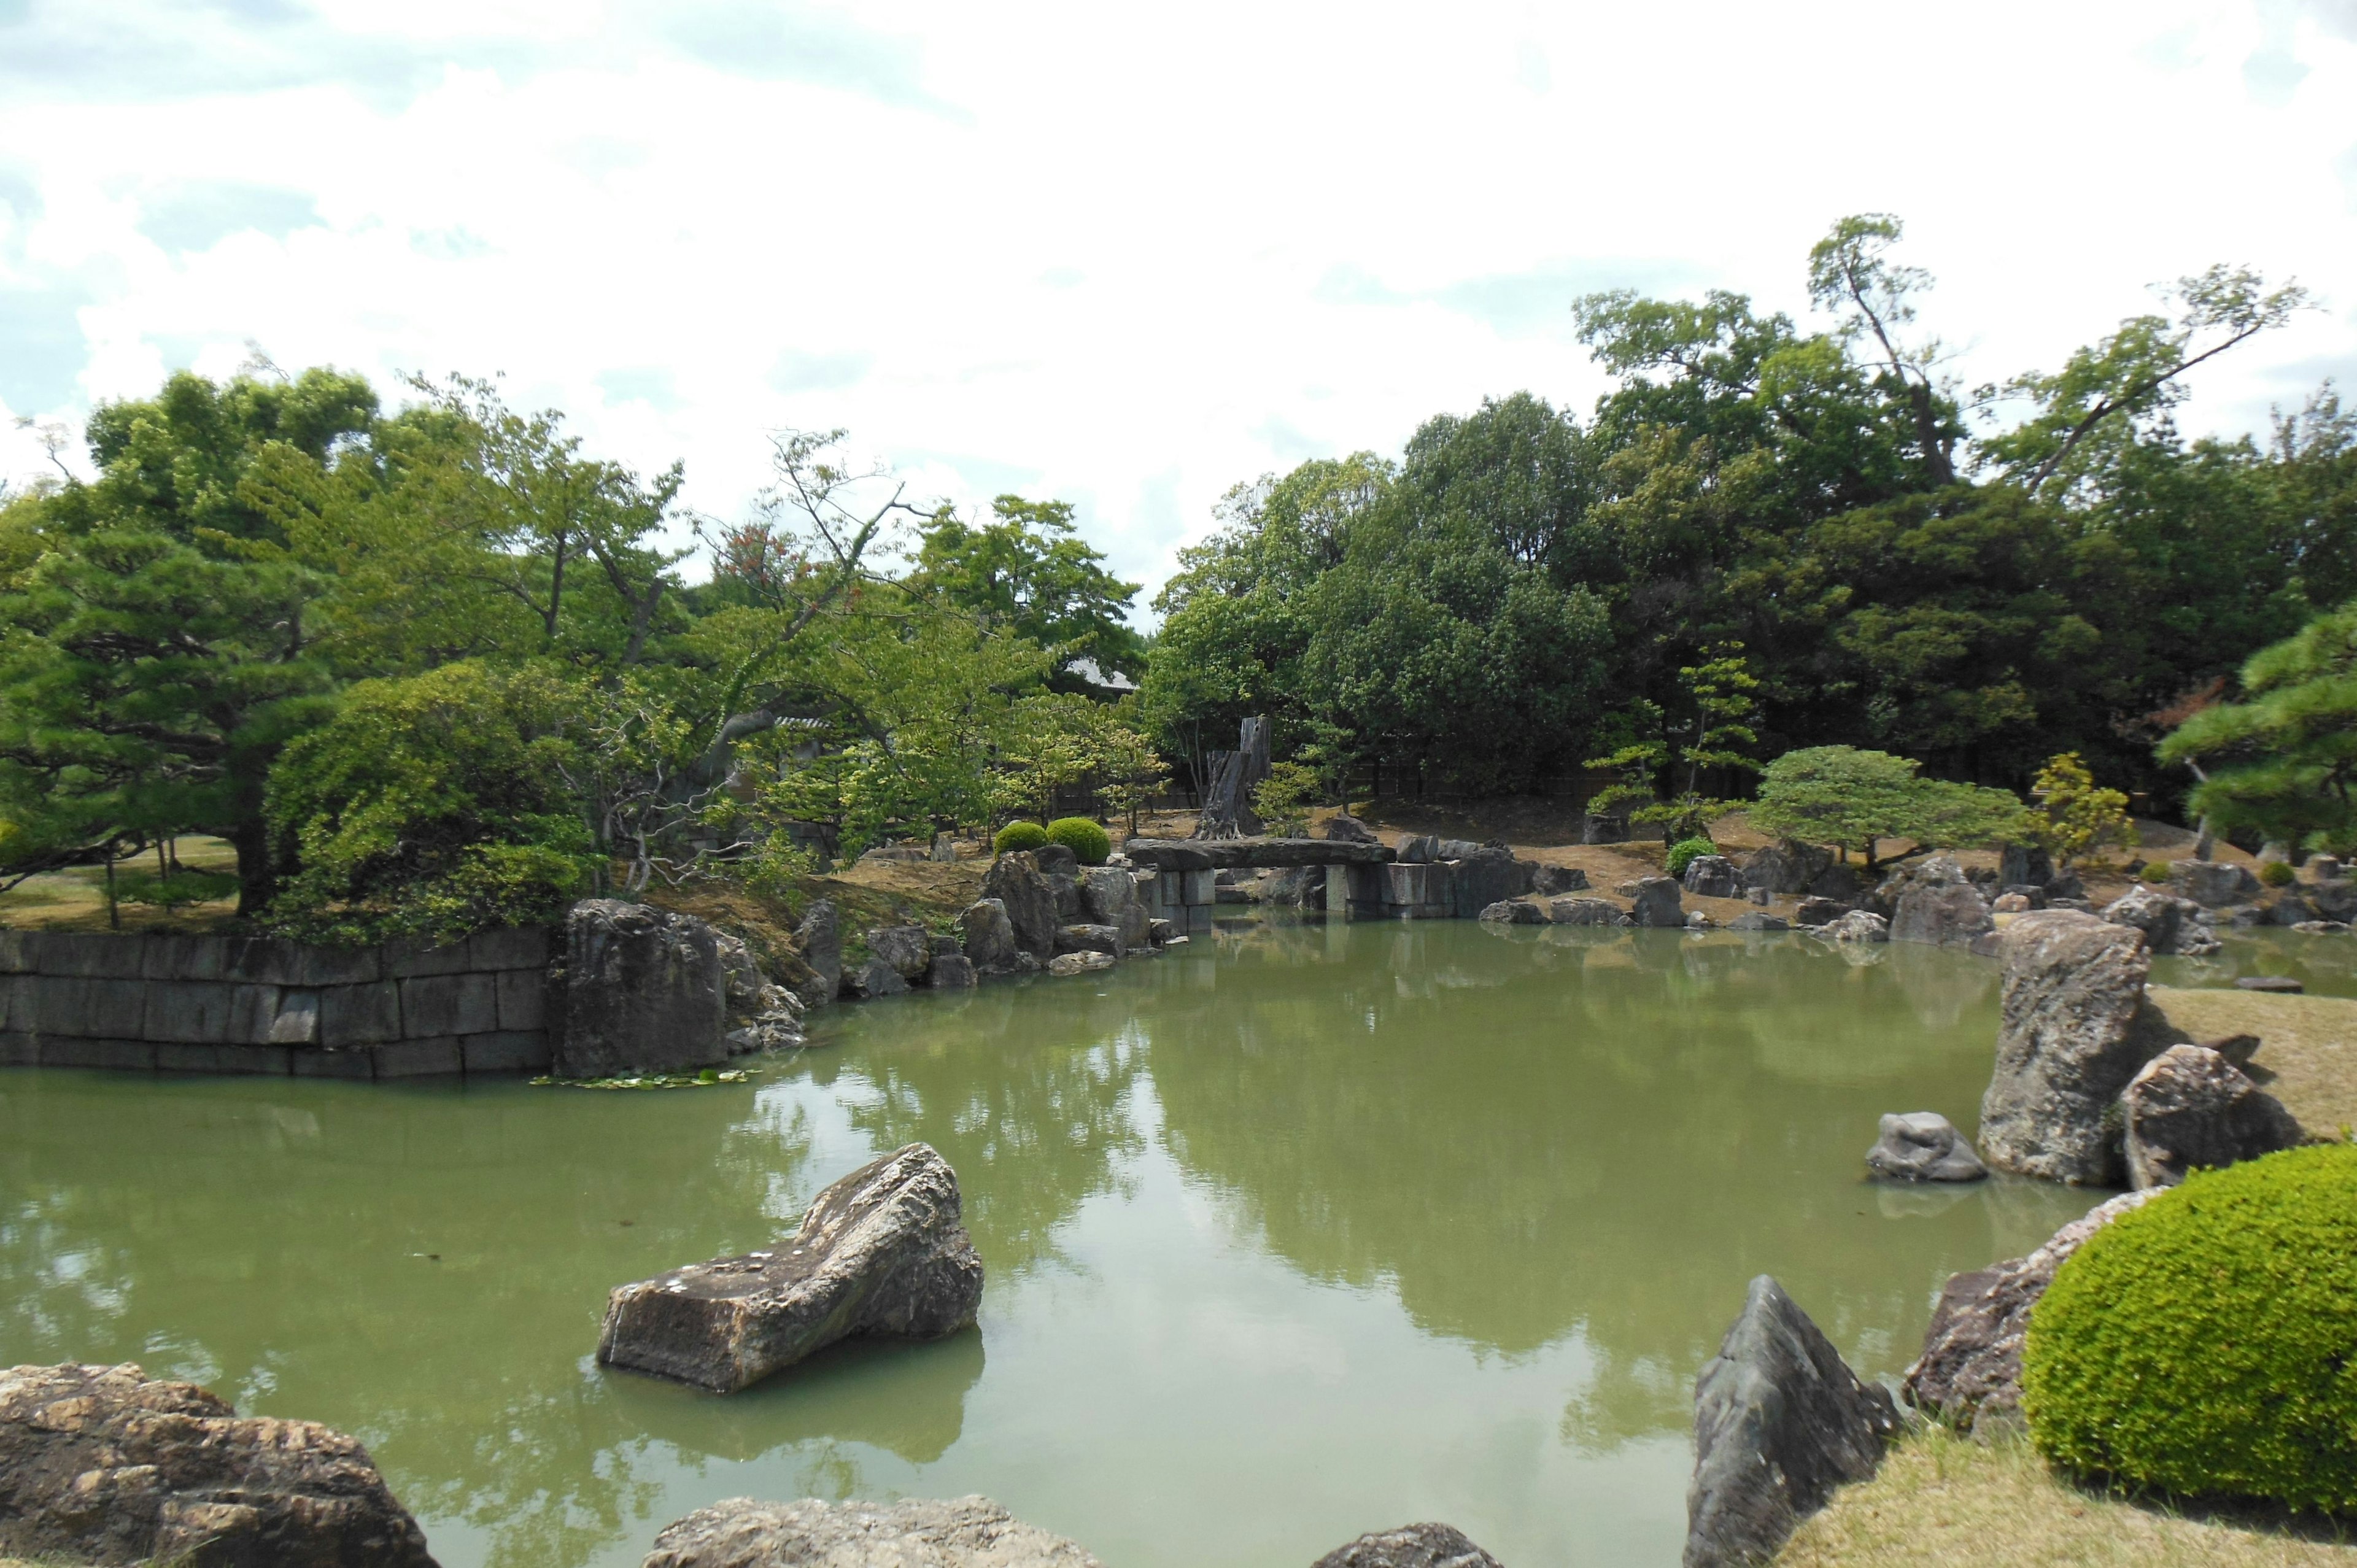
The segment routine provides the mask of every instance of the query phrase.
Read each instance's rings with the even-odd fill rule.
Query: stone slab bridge
[[[1395,849],[1377,843],[1300,838],[1244,838],[1211,841],[1131,839],[1124,849],[1133,867],[1155,873],[1150,886],[1141,877],[1141,894],[1152,914],[1192,933],[1210,930],[1220,871],[1299,870],[1301,907],[1364,918],[1476,918],[1487,906],[1529,893],[1538,868],[1535,863],[1517,860],[1503,848],[1416,835]]]

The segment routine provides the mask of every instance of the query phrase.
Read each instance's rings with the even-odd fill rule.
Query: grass
[[[1893,1448],[1873,1479],[1840,1490],[1826,1509],[1805,1521],[1774,1561],[1778,1568],[1970,1568],[2000,1563],[2011,1568],[2072,1568],[2116,1564],[2121,1568],[2298,1568],[2357,1565],[2357,1547],[2330,1527],[2312,1531],[2287,1521],[2190,1517],[2161,1507],[2083,1490],[2055,1476],[2019,1436],[1986,1444],[1958,1437],[1937,1427],[1910,1433]]]
[[[2262,1041],[2250,1074],[2285,1105],[2311,1137],[2331,1138],[2357,1123],[2357,1000],[2296,994],[2273,994],[2225,990],[2151,987],[2148,993],[2173,1025],[2197,1042],[2248,1032]]]
[[[0,926],[28,929],[104,930],[109,929],[102,868],[76,867],[30,877],[0,897]],[[128,931],[205,932],[228,929],[235,923],[237,897],[233,893],[221,899],[169,910],[122,901],[119,906],[122,930]],[[224,840],[191,835],[178,839],[175,853],[182,868],[234,874],[237,855]],[[118,876],[153,875],[156,865],[151,854],[118,865]]]

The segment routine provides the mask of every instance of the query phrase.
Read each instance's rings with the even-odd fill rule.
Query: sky
[[[252,359],[363,371],[395,403],[405,373],[501,375],[511,404],[562,409],[589,452],[651,472],[683,459],[688,506],[725,521],[765,482],[773,431],[845,428],[851,452],[892,465],[914,497],[979,508],[1003,490],[1074,502],[1083,533],[1150,594],[1231,486],[1316,456],[1397,450],[1423,420],[1523,389],[1583,413],[1609,385],[1575,338],[1570,302],[1603,287],[1675,295],[1728,287],[1806,321],[1805,252],[1843,213],[1887,210],[1908,224],[1901,257],[1936,275],[1921,323],[1956,350],[1949,370],[1968,386],[2043,368],[2154,303],[2151,286],[2222,260],[2307,284],[2321,306],[2200,372],[2183,422],[2192,433],[2258,431],[2330,376],[2357,390],[2357,0],[1902,6],[1887,4],[974,5],[919,0],[855,8],[746,0],[0,0],[0,475],[22,484],[47,467],[42,427],[75,429],[95,402],[149,394],[176,368],[226,377]]]

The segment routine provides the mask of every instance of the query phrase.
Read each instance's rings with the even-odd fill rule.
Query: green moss
[[[2259,878],[2266,886],[2279,887],[2291,885],[2297,878],[2297,872],[2288,863],[2280,861],[2269,861],[2261,865],[2258,872]]]
[[[1703,855],[1718,854],[1718,848],[1713,841],[1706,837],[1695,837],[1676,843],[1668,849],[1665,862],[1667,873],[1671,877],[1682,877],[1692,861]]]
[[[1105,829],[1091,819],[1068,816],[1050,822],[1046,829],[1046,840],[1070,848],[1082,865],[1097,865],[1104,864],[1111,852],[1111,839]]]
[[[2357,1146],[2306,1146],[2189,1178],[2185,1185],[2099,1230],[2065,1265],[2033,1313],[2024,1351],[2024,1405],[2035,1446],[2051,1461],[2083,1474],[2177,1495],[2256,1498],[2333,1513],[2357,1509]]]
[[[2170,867],[2169,863],[2161,861],[2148,862],[2141,870],[2141,878],[2150,885],[2165,885],[2170,880]]]
[[[1035,822],[1018,821],[1001,828],[993,840],[994,850],[1002,854],[1035,850],[1049,842],[1049,832]]]

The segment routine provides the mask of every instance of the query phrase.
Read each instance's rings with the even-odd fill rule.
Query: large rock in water
[[[1017,947],[1043,964],[1056,955],[1055,939],[1060,921],[1055,891],[1031,852],[1015,852],[999,855],[985,875],[982,890],[984,898],[999,900],[1013,929]]]
[[[355,1440],[309,1422],[238,1417],[231,1404],[190,1383],[149,1380],[138,1366],[68,1365],[18,1366],[0,1372],[0,1554],[111,1564],[153,1562],[245,1568],[436,1568],[420,1528],[390,1492],[364,1448]]]
[[[839,1179],[818,1196],[788,1244],[683,1268],[612,1292],[597,1354],[600,1363],[661,1376],[720,1393],[737,1391],[837,1340],[863,1334],[939,1338],[973,1325],[983,1288],[984,1268],[961,1221],[961,1199],[954,1173],[931,1146],[913,1143]]]
[[[1103,1568],[1098,1560],[1075,1543],[1015,1520],[1004,1508],[982,1496],[945,1500],[907,1499],[888,1504],[847,1501],[834,1505],[811,1498],[787,1504],[732,1498],[698,1509],[664,1528],[641,1568]]]
[[[864,934],[872,957],[888,965],[903,982],[920,983],[931,962],[932,951],[930,933],[920,925],[910,924],[870,929]]]
[[[1836,1487],[1871,1476],[1900,1421],[1887,1391],[1859,1380],[1817,1327],[1769,1275],[1752,1281],[1744,1310],[1698,1379],[1695,1398],[1696,1462],[1688,1494],[1689,1531],[1683,1560],[1685,1568],[1728,1568],[1770,1561],[1799,1521],[1823,1506]]]
[[[2143,994],[2151,959],[2141,932],[2070,909],[2016,915],[1998,940],[2003,985],[1996,1062],[1980,1114],[1980,1155],[1992,1167],[2078,1185],[2119,1186],[2124,1171],[2116,1127],[2111,1123],[2115,1101],[2140,1067],[2171,1043],[2172,1029]]]
[[[2304,1136],[2296,1120],[2281,1103],[2262,1090],[2219,1050],[2199,1045],[2174,1045],[2140,1069],[2123,1094],[2125,1156],[2131,1186],[2139,1189],[2179,1185],[2190,1169],[2221,1167],[2298,1144]]]
[[[1497,1560],[1458,1530],[1437,1522],[1421,1522],[1363,1535],[1319,1558],[1312,1568],[1502,1568]]]
[[[1900,1393],[1910,1405],[1963,1431],[1996,1428],[2018,1420],[2022,1346],[2031,1311],[2064,1261],[2090,1236],[2117,1216],[2141,1205],[2155,1194],[2150,1190],[2117,1196],[2058,1230],[2046,1243],[2027,1256],[1950,1277],[1928,1327],[1921,1355],[1905,1374]]]
[[[988,897],[968,907],[960,916],[963,952],[977,971],[987,975],[1014,970],[1019,950],[1013,927],[1003,900]]]
[[[696,918],[608,898],[576,903],[568,913],[562,1022],[552,1033],[554,1072],[560,1077],[578,1079],[689,1071],[726,1061],[726,972],[715,929]]]
[[[1878,1140],[1865,1157],[1868,1166],[1876,1175],[1893,1179],[1926,1181],[1969,1181],[1985,1179],[1988,1172],[1971,1146],[1946,1118],[1932,1112],[1881,1115]]]
[[[2102,918],[2109,922],[2134,927],[2145,933],[2148,950],[2155,955],[2200,956],[2216,952],[2222,944],[2197,918],[2203,908],[2195,902],[2139,885],[2102,910]]]
[[[797,993],[807,1008],[834,1003],[840,993],[843,969],[840,919],[837,907],[832,899],[819,899],[809,908],[796,932],[802,960],[811,972],[811,979],[797,987]]]
[[[1122,952],[1146,945],[1149,938],[1149,918],[1144,904],[1139,900],[1136,875],[1125,867],[1105,866],[1086,868],[1080,875],[1080,888],[1083,910],[1090,922],[1113,927],[1120,933]]]
[[[1477,918],[1489,905],[1519,897],[1526,890],[1528,873],[1523,864],[1516,861],[1509,849],[1495,845],[1483,846],[1444,842],[1443,849],[1455,848],[1463,853],[1445,857],[1457,860],[1451,885],[1452,912],[1457,918]]]
[[[1632,923],[1640,927],[1661,928],[1684,928],[1685,921],[1679,883],[1666,876],[1647,876],[1637,881],[1630,915]]]

